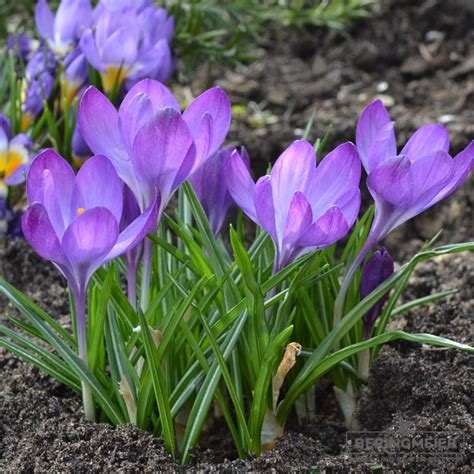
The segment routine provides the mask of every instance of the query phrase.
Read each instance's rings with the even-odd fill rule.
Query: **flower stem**
[[[136,310],[137,302],[137,272],[138,270],[137,265],[127,263],[127,271],[128,275],[127,282],[127,289],[128,299],[133,309]]]
[[[142,270],[141,293],[141,308],[144,313],[147,310],[149,302],[149,294],[151,274],[152,261],[153,253],[153,242],[149,239],[147,237],[144,241],[144,247],[143,266]]]
[[[87,345],[86,322],[85,304],[86,302],[86,288],[82,288],[77,291],[74,291],[74,300],[76,316],[77,332],[77,337],[79,356],[88,368],[88,354]],[[81,381],[82,387],[83,405],[86,418],[92,421],[95,421],[95,407],[91,392],[87,384],[83,381]]]

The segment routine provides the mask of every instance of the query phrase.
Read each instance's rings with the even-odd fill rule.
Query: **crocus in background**
[[[72,154],[73,161],[75,166],[79,168],[87,158],[91,157],[93,153],[91,151],[82,137],[77,126],[74,129],[71,142]]]
[[[81,88],[86,84],[88,77],[87,60],[78,46],[66,56],[64,60],[64,69],[61,75],[61,98],[69,103],[71,103],[78,94]]]
[[[81,37],[80,46],[90,64],[100,72],[103,87],[107,94],[121,87],[125,79],[135,82],[146,77],[166,81],[172,73],[172,58],[167,39],[171,36],[167,14],[161,14],[161,10],[151,6],[146,6],[144,10],[137,10],[131,6],[115,10],[110,10],[100,3],[97,8],[95,29],[88,29]]]
[[[367,181],[368,188],[375,202],[375,215],[368,237],[361,251],[347,272],[335,305],[334,320],[336,324],[342,315],[345,296],[352,277],[368,252],[381,240],[398,226],[429,208],[458,189],[467,178],[474,165],[474,142],[470,143],[465,149],[453,158],[449,154],[449,137],[446,128],[440,124],[430,124],[423,126],[416,131],[398,154],[394,129],[395,123],[391,121],[388,113],[380,100],[376,100],[363,111],[358,122],[356,132],[356,143],[360,157],[368,176]]]
[[[160,199],[155,198],[151,205],[125,228],[120,230],[123,211],[123,184],[108,159],[102,156],[93,157],[84,163],[76,177],[69,163],[52,150],[48,149],[41,153],[33,162],[27,178],[27,194],[29,205],[23,217],[22,226],[25,238],[40,256],[53,262],[66,278],[74,298],[79,355],[87,366],[86,312],[85,307],[89,280],[95,271],[102,265],[131,250],[140,243],[156,221]],[[94,404],[88,386],[83,382],[83,397],[86,416],[90,419],[94,419]]]
[[[280,156],[273,167],[270,174],[262,177],[254,184],[247,167],[239,154],[235,151],[226,164],[226,175],[229,191],[234,200],[247,216],[267,231],[273,239],[275,246],[274,273],[306,253],[329,246],[345,236],[357,217],[360,205],[360,193],[359,186],[361,167],[357,152],[352,143],[344,143],[328,154],[316,167],[316,157],[312,145],[303,139],[292,143]]]
[[[92,21],[93,13],[92,7],[89,0],[62,0],[55,15],[52,12],[46,0],[38,0],[35,10],[35,20],[37,29],[41,37],[47,42],[49,47],[54,53],[60,57],[64,57],[68,53],[76,46],[84,29],[89,27]]]
[[[218,152],[205,161],[203,165],[191,176],[190,181],[195,192],[208,218],[210,226],[215,236],[217,236],[224,222],[230,208],[234,202],[228,190],[225,175],[225,163],[236,150],[234,147],[229,147]],[[250,161],[247,152],[243,149],[240,156],[248,170],[250,170]]]
[[[13,137],[12,133],[10,120],[4,115],[0,114],[0,198],[6,198],[8,193],[8,186],[15,186],[23,183],[31,161],[31,153],[32,143],[30,138],[26,135],[22,133]]]
[[[7,39],[7,48],[9,51],[13,51],[16,57],[21,57],[24,61],[28,61],[32,56],[38,49],[40,45],[39,41],[26,35],[22,34],[17,34],[13,35],[9,35]]]
[[[118,112],[106,96],[93,87],[89,88],[82,97],[78,111],[78,120],[79,130],[85,141],[94,153],[105,155],[110,159],[120,177],[130,188],[134,194],[141,210],[150,205],[157,190],[161,197],[160,216],[175,190],[185,181],[212,155],[219,150],[226,136],[230,125],[231,111],[229,99],[219,87],[209,89],[192,101],[182,115],[179,106],[171,92],[160,82],[146,79],[137,84],[127,93]],[[143,310],[148,306],[148,293],[151,265],[152,243],[145,239],[141,303]]]

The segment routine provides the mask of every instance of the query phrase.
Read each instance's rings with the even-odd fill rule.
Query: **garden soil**
[[[150,472],[165,471],[210,472],[472,472],[473,384],[473,357],[462,352],[398,341],[384,347],[361,394],[358,415],[363,431],[382,432],[383,436],[411,438],[427,432],[447,433],[456,445],[455,459],[439,456],[425,460],[420,449],[399,456],[373,452],[365,459],[358,459],[348,451],[344,424],[327,380],[318,385],[316,418],[299,424],[292,419],[277,446],[258,459],[236,460],[231,441],[217,423],[194,450],[190,466],[180,467],[166,454],[162,441],[130,425],[114,428],[106,424],[93,424],[82,418],[81,397],[0,348],[0,472]],[[289,36],[270,32],[263,56],[250,65],[231,72],[212,70],[211,75],[230,93],[233,103],[251,106],[237,112],[230,139],[248,148],[257,175],[292,141],[300,135],[314,111],[315,120],[311,138],[323,135],[328,126],[333,125],[328,147],[353,138],[356,117],[370,100],[381,96],[396,120],[400,144],[421,124],[441,120],[448,127],[454,152],[460,151],[474,135],[474,15],[462,2],[426,1],[384,1],[371,20],[362,20],[349,28],[347,37],[321,30],[298,32]],[[472,344],[474,305],[474,254],[457,254],[419,264],[404,298],[408,300],[455,287],[460,291],[441,302],[429,304],[396,318],[392,326],[411,332],[427,332]],[[68,300],[64,282],[52,266],[36,256],[25,242],[1,240],[0,245],[0,275],[28,295],[64,325],[69,325]],[[459,242],[473,239],[473,196],[471,179],[458,193],[392,234],[384,244],[401,264],[441,227],[445,229],[441,242]],[[5,300],[0,300],[0,320],[14,311]],[[203,75],[188,87],[198,93],[206,79]]]

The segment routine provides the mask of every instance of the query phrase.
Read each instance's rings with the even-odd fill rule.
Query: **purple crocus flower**
[[[172,194],[204,161],[221,147],[230,125],[231,110],[229,101],[225,93],[217,87],[208,90],[196,98],[181,115],[178,103],[169,90],[161,83],[151,80],[145,80],[136,84],[125,97],[118,112],[106,96],[92,86],[86,91],[79,105],[78,116],[79,130],[85,141],[94,153],[103,154],[110,159],[122,180],[129,186],[142,210],[149,205],[156,191],[161,194],[161,205],[159,215],[166,206]],[[147,290],[149,283],[152,248],[151,241],[145,240],[144,265],[142,276],[142,308],[146,309],[148,301]]]
[[[64,70],[61,76],[61,93],[63,100],[65,100],[70,104],[78,94],[81,89],[85,85],[88,78],[87,61],[84,55],[79,47],[77,47],[67,55],[64,61]]]
[[[0,113],[0,197],[5,198],[7,195],[7,187],[19,185],[25,181],[25,176],[31,161],[31,153],[32,143],[30,138],[26,135],[22,133],[13,137],[12,134],[10,120],[4,115]]]
[[[386,248],[382,247],[376,250],[363,268],[360,287],[360,295],[362,299],[369,295],[375,289],[392,275],[394,271],[394,265],[392,259]],[[370,338],[374,324],[380,314],[385,303],[388,298],[389,291],[380,298],[364,316],[363,327],[364,339],[366,340]]]
[[[141,242],[156,220],[159,205],[158,198],[139,216],[120,232],[120,224],[123,212],[123,194],[122,183],[108,159],[102,156],[96,156],[85,162],[76,176],[68,163],[53,150],[49,149],[41,153],[34,161],[29,172],[27,182],[27,197],[30,205],[23,216],[22,227],[26,239],[40,256],[53,262],[66,278],[74,297],[76,313],[79,354],[87,365],[87,351],[85,306],[88,283],[92,275],[99,267],[132,249]],[[94,418],[94,409],[92,399],[87,387],[83,383],[83,391],[86,414],[89,418]]]
[[[79,168],[87,158],[91,157],[93,154],[82,137],[77,126],[76,126],[73,132],[71,143],[72,153],[73,160],[75,165]]]
[[[316,167],[316,157],[312,145],[303,139],[292,143],[280,156],[273,167],[270,175],[264,176],[254,183],[244,162],[235,151],[228,161],[226,168],[227,183],[231,196],[248,217],[265,229],[273,239],[276,250],[275,254],[274,273],[300,256],[313,250],[325,248],[345,236],[357,217],[360,205],[360,196],[359,185],[361,169],[357,151],[352,143],[344,143],[330,153]]]
[[[449,139],[447,129],[440,124],[429,124],[418,129],[398,154],[397,152],[394,125],[381,101],[377,100],[369,105],[362,113],[357,125],[356,142],[361,160],[368,175],[367,184],[376,204],[376,210],[373,225],[368,239],[371,246],[382,239],[396,227],[432,206],[456,190],[467,178],[474,165],[474,141],[467,148],[453,158],[449,154]]]
[[[398,226],[429,208],[458,189],[467,178],[474,165],[474,142],[470,143],[465,149],[453,158],[449,154],[449,137],[446,128],[440,124],[430,124],[423,126],[416,131],[398,154],[394,129],[395,123],[391,121],[388,113],[380,100],[376,100],[365,108],[359,119],[356,131],[356,143],[360,157],[368,176],[367,183],[369,190],[375,201],[375,216],[367,239],[360,253],[355,259],[346,274],[335,304],[334,315],[334,322],[337,323],[342,315],[345,297],[350,283],[357,269],[367,254],[376,244]]]
[[[47,41],[49,46],[58,56],[63,57],[75,47],[84,29],[90,26],[92,20],[93,12],[90,0],[62,0],[59,5],[56,15],[53,14],[46,0],[38,0],[35,10],[35,20],[38,31],[42,38]]]
[[[24,61],[28,61],[31,57],[37,50],[39,46],[39,41],[26,35],[22,34],[15,34],[13,35],[9,35],[7,39],[7,49],[13,51],[16,57],[21,57]]]
[[[120,87],[126,78],[133,83],[146,77],[164,80],[168,79],[171,74],[173,65],[168,37],[172,35],[174,27],[167,17],[166,11],[149,6],[139,10],[129,6],[118,10],[110,10],[102,6],[97,15],[96,28],[87,30],[82,37],[80,44],[85,56],[92,66],[100,72],[104,89],[108,94],[116,87]]]
[[[236,151],[236,147],[229,147],[216,153],[211,157],[194,173],[190,179],[193,188],[208,218],[210,226],[215,236],[217,236],[223,224],[229,210],[234,202],[228,190],[225,174],[225,164],[232,154]],[[250,170],[250,161],[247,153],[244,148],[240,155],[247,169]]]

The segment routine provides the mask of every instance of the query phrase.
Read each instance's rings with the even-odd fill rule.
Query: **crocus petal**
[[[154,192],[155,188],[160,190],[162,201],[166,203],[177,175],[193,143],[192,137],[180,113],[171,108],[166,108],[157,113],[155,118],[140,129],[134,142],[132,159],[137,175],[143,183],[148,183],[147,200],[147,205],[150,204],[150,193]]]
[[[57,41],[58,40],[62,43],[71,43],[80,37],[81,30],[89,26],[92,20],[92,8],[89,0],[62,0],[58,7],[54,22],[54,30]]]
[[[275,219],[276,229],[279,239],[282,239],[291,202],[295,193],[300,190],[304,195],[309,194],[314,178],[316,170],[316,158],[314,150],[311,144],[304,140],[299,140],[292,143],[280,156],[277,160],[271,171],[273,195],[273,200],[275,208]]]
[[[54,228],[63,227],[68,220],[70,215],[70,207],[75,178],[74,172],[70,165],[59,155],[53,149],[47,149],[38,155],[34,160],[29,170],[27,182],[27,195],[29,203],[41,202],[48,208],[48,212],[53,208],[61,214],[53,218],[52,214],[50,218],[57,222],[59,226]]]
[[[254,201],[254,196],[255,184],[251,176],[248,168],[237,150],[235,150],[226,162],[224,166],[226,180],[229,192],[236,203],[250,219],[257,223],[258,221]]]
[[[157,223],[160,204],[160,197],[158,196],[150,206],[137,218],[121,232],[116,243],[105,259],[105,261],[109,261],[134,249],[145,237],[148,232],[152,232]]]
[[[46,0],[38,0],[35,9],[35,20],[38,31],[42,37],[46,39],[53,38],[54,34],[54,16]]]
[[[119,112],[120,116],[131,113],[127,110],[136,106],[134,99],[137,95],[141,95],[146,98],[151,102],[153,112],[156,112],[164,108],[171,107],[179,113],[180,109],[179,105],[171,92],[164,85],[157,81],[148,79],[146,79],[139,82],[132,87],[125,97],[120,106]],[[147,117],[147,122],[150,117]]]
[[[95,88],[91,86],[85,92],[80,102],[78,112],[78,120],[79,130],[83,138],[91,150],[96,154],[103,155],[113,160],[123,160],[126,155],[119,132],[118,119],[118,113],[107,97]]]
[[[84,32],[81,37],[80,42],[80,47],[85,56],[87,60],[93,67],[99,71],[104,72],[106,71],[105,65],[102,60],[97,49],[97,48],[92,30],[89,29]]]
[[[461,186],[468,177],[474,166],[474,141],[472,141],[466,148],[454,157],[454,173],[450,181],[431,201],[430,206],[451,194],[453,192]]]
[[[61,245],[48,217],[47,211],[43,205],[39,203],[35,203],[28,208],[23,215],[22,220],[22,228],[25,238],[36,252],[42,257],[58,264],[62,264],[66,263],[66,258],[62,249]]]
[[[273,196],[271,178],[270,176],[262,176],[257,182],[255,186],[254,197],[254,202],[258,224],[265,229],[275,242],[281,246],[281,242],[277,243],[277,233],[275,225],[275,212],[273,200]]]
[[[28,169],[29,165],[27,164],[23,164],[19,166],[18,166],[11,174],[3,179],[4,183],[8,186],[15,186],[20,184],[24,182]]]
[[[393,205],[404,208],[408,208],[411,204],[413,200],[414,190],[414,179],[412,171],[412,165],[406,156],[401,155],[385,161],[370,172],[367,181],[369,189],[374,197],[378,196]]]
[[[376,100],[367,106],[362,113],[358,121],[356,129],[356,143],[363,165],[368,173],[371,169],[369,162],[369,154],[372,146],[377,138],[380,131],[391,122],[390,117],[381,100]],[[392,151],[392,156],[396,155],[396,149]]]
[[[32,142],[31,138],[27,135],[23,133],[21,133],[13,137],[13,138],[10,143],[10,146],[14,146],[18,145],[23,147],[29,150],[32,148]]]
[[[192,173],[194,168],[194,164],[196,159],[196,148],[194,144],[192,144],[187,153],[176,175],[171,188],[170,193],[172,194],[183,182],[187,180]]]
[[[193,137],[200,135],[200,128],[206,125],[201,122],[204,114],[209,114],[212,118],[213,129],[212,130],[212,140],[209,147],[209,154],[213,154],[220,148],[224,141],[230,126],[231,116],[231,109],[230,102],[225,92],[220,87],[213,87],[200,95],[192,101],[183,114],[183,117],[189,128]]]
[[[123,67],[131,66],[137,58],[139,35],[137,31],[124,27],[115,31],[110,35],[102,46],[101,56],[104,63],[111,66],[119,67],[123,64]]]
[[[127,185],[123,185],[123,207],[122,216],[120,224],[120,228],[123,229],[133,222],[141,214],[139,205],[135,196],[131,189]]]
[[[323,248],[331,245],[346,235],[349,229],[348,225],[341,210],[335,206],[332,207],[306,230],[297,242],[297,246],[304,247]]]
[[[64,252],[71,266],[76,282],[80,285],[85,285],[93,272],[103,264],[106,256],[116,243],[119,233],[118,223],[112,213],[107,208],[92,208],[77,216],[65,231],[61,244]]]
[[[212,141],[213,133],[213,120],[209,113],[205,113],[202,118],[201,123],[194,137],[194,141],[196,148],[196,158],[193,171],[196,171],[211,154]]]
[[[359,188],[355,188],[348,191],[337,199],[334,203],[334,205],[341,209],[348,224],[348,226],[350,229],[358,217],[361,203],[361,193]]]
[[[300,192],[296,192],[291,203],[283,236],[283,241],[284,245],[292,245],[296,243],[311,224],[313,219],[313,215],[310,204],[303,194]]]
[[[360,288],[361,298],[365,298],[367,296],[389,277],[394,273],[394,263],[389,253],[382,246],[382,248],[374,252],[372,256],[364,267],[362,275]]]
[[[309,200],[313,203],[313,212],[314,218],[318,217],[328,209],[332,205],[334,205],[339,197],[348,191],[358,187],[360,181],[361,171],[361,165],[358,153],[355,147],[352,143],[348,142],[337,147],[324,158],[316,169],[314,180],[311,184],[308,196]]]
[[[11,125],[10,119],[5,115],[4,114],[0,114],[0,147],[5,142],[9,141],[11,137],[12,134]]]
[[[408,156],[411,161],[416,161],[420,158],[431,154],[439,150],[449,152],[449,137],[447,129],[442,124],[427,124],[418,129],[411,137],[402,150],[400,154]]]
[[[397,155],[396,139],[395,134],[395,122],[391,122],[380,129],[370,149],[367,163],[365,167],[368,173],[378,165],[387,159],[392,158]]]
[[[76,213],[78,209],[91,209],[97,207],[104,207],[111,211],[117,222],[121,221],[123,202],[123,192],[122,183],[110,161],[105,156],[97,155],[84,162],[77,175],[73,195],[71,207],[72,216]]]

